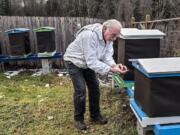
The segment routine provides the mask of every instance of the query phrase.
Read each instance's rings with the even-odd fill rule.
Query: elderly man
[[[107,119],[103,118],[100,112],[100,107],[99,103],[100,99],[99,85],[98,81],[96,77],[96,73],[103,75],[107,74],[109,72],[115,72],[121,74],[125,73],[127,70],[127,68],[121,64],[116,64],[112,57],[113,53],[113,43],[121,32],[121,26],[120,22],[114,19],[105,21],[102,25],[100,23],[85,26],[79,30],[76,34],[76,38],[68,47],[64,55],[64,60],[70,75],[73,84],[74,90],[74,113],[75,127],[81,130],[86,130],[86,126],[84,122],[85,105],[86,95],[86,84],[88,89],[89,102],[90,120],[93,122],[101,124],[107,124]]]

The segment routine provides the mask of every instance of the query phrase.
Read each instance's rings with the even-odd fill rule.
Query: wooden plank
[[[43,27],[47,25],[45,25],[45,21],[44,17],[39,17],[40,27]]]
[[[33,29],[35,29],[39,27],[38,21],[37,17],[32,17],[31,20]],[[37,42],[36,33],[34,32],[33,31],[34,35],[34,40],[35,46],[34,44],[35,53],[37,53]]]
[[[66,47],[64,46],[66,46],[65,44],[66,36],[65,31],[65,27],[64,23],[65,25],[64,18],[64,17],[61,18],[61,22],[62,34],[62,43],[61,47],[62,51],[64,51]]]
[[[1,15],[0,18],[0,32],[1,40],[1,44],[2,54],[6,54],[6,52],[4,42],[4,35],[3,31],[4,33],[3,28],[3,19],[4,19]]]
[[[46,17],[44,17],[44,26],[48,26],[48,18]]]
[[[69,37],[70,32],[69,27],[69,18],[64,18],[65,34],[64,32],[65,36],[66,34],[65,38],[65,40],[64,49],[68,44],[69,46],[70,35]]]
[[[57,22],[58,20],[58,29],[57,30],[59,42],[58,44],[59,52],[63,52],[63,46],[62,48],[63,42],[63,32],[61,22],[62,24],[62,18],[60,17],[59,16]]]
[[[68,29],[67,27],[68,31],[68,39],[69,39],[67,43],[68,44],[69,44],[74,40],[73,27],[74,18],[72,17],[68,18],[69,23],[68,21],[68,27],[67,25]],[[76,25],[76,24],[75,23],[75,25]]]
[[[9,55],[11,54],[9,40],[8,35],[5,34],[4,38],[5,40],[5,45],[7,52],[8,56]],[[10,23],[9,17],[5,17],[7,18],[4,18],[4,24],[7,24],[3,26],[6,26],[4,27],[4,31],[8,29],[9,29],[9,21]]]
[[[35,45],[35,33],[33,31],[32,21],[32,17],[26,17],[27,19],[27,26],[30,30],[30,35],[29,33],[30,38],[29,36],[30,41],[31,51],[33,53],[35,53],[36,48]]]
[[[35,17],[37,26],[38,29],[40,26],[40,17]]]

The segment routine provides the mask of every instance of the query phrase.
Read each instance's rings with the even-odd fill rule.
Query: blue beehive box
[[[133,65],[135,68],[135,86],[134,97],[136,102],[149,117],[154,117],[175,116],[180,116],[180,97],[179,99],[180,91],[180,57],[174,57],[172,58],[164,58],[142,59],[138,59],[134,61],[133,60]]]
[[[11,54],[12,55],[16,55],[14,56],[21,55],[27,54],[31,52],[30,46],[29,33],[30,30],[25,28],[13,28],[15,29],[11,29],[4,32],[8,35],[9,39]]]

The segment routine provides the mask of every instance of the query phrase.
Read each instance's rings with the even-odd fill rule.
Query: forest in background
[[[151,20],[158,19],[172,18],[179,17],[180,15],[180,1],[178,0],[0,0],[0,15],[13,16],[49,16],[72,17],[84,17],[99,18],[104,19],[115,18],[119,20],[124,22],[129,23],[131,17],[135,17],[136,21],[139,21],[144,20],[146,14],[149,14],[151,16]]]

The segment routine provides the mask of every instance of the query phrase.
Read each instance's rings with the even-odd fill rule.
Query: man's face
[[[121,30],[120,28],[116,27],[112,27],[110,28],[106,28],[104,32],[104,38],[107,42],[110,41],[115,41],[119,35]]]

